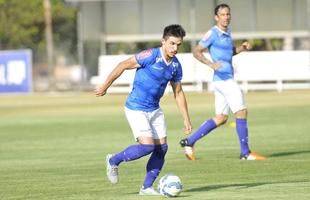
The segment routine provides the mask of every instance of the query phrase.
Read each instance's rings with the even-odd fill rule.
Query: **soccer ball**
[[[158,183],[158,191],[163,195],[169,197],[175,197],[179,195],[182,191],[183,187],[182,183],[179,177],[173,174],[167,174],[162,177],[161,178]]]

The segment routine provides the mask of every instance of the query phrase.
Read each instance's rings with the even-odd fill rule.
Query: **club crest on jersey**
[[[177,68],[179,65],[180,64],[176,62],[172,62],[172,64],[173,68]]]
[[[141,52],[137,55],[137,59],[139,60],[144,59],[151,56],[152,54],[152,49],[148,49],[150,50],[145,50]]]

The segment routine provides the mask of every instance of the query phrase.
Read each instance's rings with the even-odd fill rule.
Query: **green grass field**
[[[110,200],[162,199],[166,197],[152,197],[138,196],[138,192],[144,178],[147,157],[120,165],[120,183],[116,185],[111,185],[105,175],[105,157],[107,153],[115,153],[134,143],[132,135],[123,111],[123,105],[127,95],[109,95],[99,99],[90,93],[78,93],[74,94],[19,96],[0,96],[0,200],[23,200],[27,199],[48,200],[94,200],[98,199]],[[212,200],[234,200],[291,199],[306,200],[310,199],[310,91],[292,91],[280,93],[272,92],[249,93],[245,95],[249,112],[249,135],[250,145],[252,149],[268,157],[266,161],[239,161],[239,146],[235,130],[228,125],[219,128],[201,140],[196,144],[196,155],[199,160],[192,162],[186,160],[177,142],[184,137],[182,131],[182,120],[171,94],[164,96],[161,104],[166,116],[168,128],[169,151],[166,158],[166,162],[161,174],[174,173],[180,177],[184,185],[184,190],[177,199]],[[213,115],[213,96],[209,93],[187,93],[188,102],[193,125],[197,128],[206,119]]]

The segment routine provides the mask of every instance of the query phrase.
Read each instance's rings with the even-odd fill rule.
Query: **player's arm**
[[[119,63],[112,71],[108,76],[104,83],[97,86],[96,85],[95,91],[95,95],[98,96],[102,96],[106,94],[107,90],[118,77],[126,70],[134,69],[139,67],[140,66],[137,62],[134,56],[132,57]]]
[[[188,134],[192,131],[192,127],[189,115],[187,103],[186,98],[184,92],[182,88],[181,82],[176,82],[170,81],[174,94],[175,99],[178,107],[183,117],[184,122],[184,130],[186,134]]]
[[[206,64],[208,66],[214,70],[217,70],[221,65],[221,63],[219,62],[214,63],[210,61],[210,60],[205,57],[204,52],[208,51],[208,49],[199,44],[194,48],[193,52],[193,56],[202,63]]]
[[[233,51],[233,55],[239,54],[240,53],[244,51],[247,51],[252,49],[252,45],[247,41],[243,42],[240,46],[236,47],[234,47]]]

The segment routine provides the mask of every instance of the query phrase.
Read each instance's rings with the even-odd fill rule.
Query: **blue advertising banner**
[[[32,91],[32,54],[31,50],[17,50],[15,51],[0,51],[0,93],[27,93]]]

